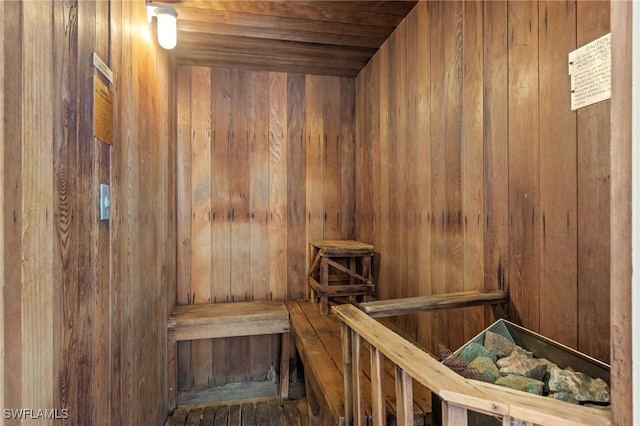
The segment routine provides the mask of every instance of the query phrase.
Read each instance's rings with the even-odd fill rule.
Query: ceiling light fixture
[[[177,11],[173,7],[166,5],[147,2],[147,15],[149,23],[151,23],[154,16],[157,18],[158,25],[157,30],[158,43],[165,49],[171,50],[176,46],[177,40],[177,31],[176,27],[177,15]]]

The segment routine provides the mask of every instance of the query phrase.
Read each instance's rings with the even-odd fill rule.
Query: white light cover
[[[163,49],[173,49],[177,43],[176,16],[175,12],[157,8],[156,13],[158,26],[157,30],[158,42]]]

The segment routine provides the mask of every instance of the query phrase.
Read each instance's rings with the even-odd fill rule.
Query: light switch
[[[109,220],[110,214],[110,189],[108,184],[99,184],[99,211],[100,209],[99,217],[101,221]]]

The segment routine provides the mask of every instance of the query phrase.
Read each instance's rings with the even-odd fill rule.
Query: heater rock
[[[497,356],[489,351],[482,345],[474,342],[468,345],[461,351],[460,356],[469,365],[476,357],[481,356],[490,358],[494,363],[497,359]]]
[[[498,369],[491,358],[482,356],[477,356],[469,365],[470,367],[475,368],[478,372],[482,374],[494,382],[498,379],[501,375]]]
[[[484,339],[484,347],[490,352],[496,354],[497,358],[509,356],[513,351],[516,345],[503,336],[499,334],[490,331],[486,331]]]
[[[529,357],[521,353],[515,351],[508,357],[498,360],[498,367],[500,367],[500,373],[503,375],[513,374],[531,378],[538,380],[542,380],[547,372],[547,364],[538,359]]]
[[[502,386],[517,390],[523,391],[534,394],[541,395],[544,387],[544,382],[535,379],[511,374],[504,377],[499,378],[495,383]]]
[[[579,372],[575,372],[569,369],[561,369],[556,367],[552,369],[550,376],[548,385],[551,392],[564,392],[568,393],[577,400],[583,402],[587,401],[593,402],[610,403],[610,393],[609,388],[606,382],[600,378],[594,379],[583,373]]]

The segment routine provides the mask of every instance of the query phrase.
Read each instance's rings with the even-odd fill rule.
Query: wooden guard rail
[[[502,418],[502,425],[611,425],[611,419],[609,411],[581,406],[463,378],[439,362],[429,354],[413,345],[354,306],[347,304],[332,307],[334,314],[342,321],[345,393],[345,409],[346,425],[352,417],[354,425],[364,425],[364,404],[362,379],[362,338],[371,344],[371,375],[373,414],[373,425],[386,425],[386,419],[382,374],[385,356],[396,365],[396,377],[397,425],[413,425],[412,398],[412,380],[416,380],[440,396],[442,400],[442,415],[443,425],[467,426],[467,409]]]
[[[439,310],[452,309],[491,304],[492,305],[502,305],[508,303],[508,293],[501,290],[495,290],[491,291],[471,291],[412,297],[396,299],[381,300],[361,303],[359,308],[371,317],[375,318],[411,314]]]

